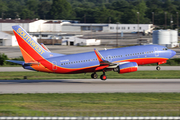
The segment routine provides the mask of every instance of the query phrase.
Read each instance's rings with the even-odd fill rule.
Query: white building
[[[0,46],[17,46],[18,44],[14,34],[12,33],[14,32],[0,32]]]
[[[125,33],[140,32],[151,33],[153,28],[154,28],[152,24],[101,24],[81,23],[77,23],[76,21],[66,20],[37,20],[39,19],[31,20],[24,20],[18,19],[14,20],[10,19],[5,19],[7,20],[0,19],[0,31],[7,32],[7,31],[11,31],[12,33],[12,26],[16,25],[20,25],[21,26],[28,32],[32,35],[39,37],[39,39],[60,39],[60,34],[68,32],[81,32],[85,31],[86,32],[113,32],[111,33],[121,32]],[[13,46],[17,44],[15,41],[7,42],[6,39],[11,40],[9,39],[14,40],[11,38],[4,37],[1,33],[0,38],[1,38],[0,45],[11,45]],[[88,40],[84,40],[87,42],[85,42],[82,40],[82,43],[86,45],[88,44],[95,43],[100,44],[96,41],[98,40],[91,39],[89,43]],[[81,40],[80,38],[76,38],[80,41]]]
[[[46,22],[47,21],[41,20],[37,20],[39,19],[33,20],[28,20],[14,19],[16,20],[7,19],[3,20],[5,19],[0,19],[0,31],[12,31],[12,26],[17,25],[19,25],[23,27],[23,29],[24,29],[28,32],[41,32],[41,28],[42,24]]]
[[[33,20],[22,20],[18,19],[14,20],[9,19],[3,20],[1,18],[0,23],[0,31],[12,31],[12,26],[15,25],[19,25],[23,27],[27,32],[68,32],[66,31],[73,32],[91,31],[96,32],[125,32],[123,33],[129,32],[127,33],[136,32],[145,32],[147,33],[152,32],[153,28],[153,24],[100,24],[82,23],[73,23],[72,21],[68,20],[37,20],[39,19]]]
[[[13,32],[9,31],[5,32],[0,32],[0,46],[18,46],[18,43]],[[37,40],[37,39],[34,35],[33,38],[36,42]]]
[[[152,33],[152,31],[154,28],[153,24],[109,24],[109,32],[121,32],[126,33],[139,32]]]
[[[81,36],[83,35],[77,35],[75,36],[64,36],[62,40],[62,44],[60,45],[78,45],[76,46],[82,45],[80,46],[85,45],[85,46],[92,45],[100,45],[101,44],[101,40],[91,39],[86,39]]]

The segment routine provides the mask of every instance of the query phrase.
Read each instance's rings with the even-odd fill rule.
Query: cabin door
[[[155,56],[155,57],[159,56],[158,49],[157,47],[154,48]]]
[[[53,71],[56,71],[57,69],[57,62],[55,61],[53,61],[52,67]]]

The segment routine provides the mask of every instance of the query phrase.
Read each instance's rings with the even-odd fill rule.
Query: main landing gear
[[[107,79],[107,75],[106,77],[105,72],[102,73],[104,74],[100,76],[101,80],[105,80],[104,81]]]
[[[105,81],[107,79],[107,75],[106,77],[104,70],[103,73],[100,77],[100,79]],[[95,73],[92,73],[91,76],[91,78],[95,79],[99,76]]]
[[[96,79],[97,79],[98,75],[96,73],[92,73],[91,76],[91,78]]]

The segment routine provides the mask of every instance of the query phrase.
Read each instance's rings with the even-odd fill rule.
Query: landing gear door
[[[156,46],[154,49],[155,55],[156,57],[159,56],[158,49]]]
[[[55,61],[53,61],[52,67],[53,71],[56,71],[57,69],[57,62]]]

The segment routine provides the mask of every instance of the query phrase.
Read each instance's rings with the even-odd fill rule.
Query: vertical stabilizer
[[[15,34],[17,40],[25,62],[35,62],[39,60],[41,60],[45,58],[49,57],[50,53],[46,51],[43,47],[32,38],[21,26],[17,25],[16,26],[12,26],[14,34]]]

